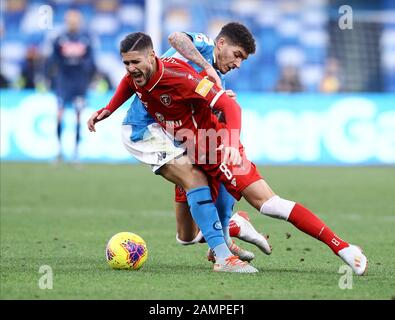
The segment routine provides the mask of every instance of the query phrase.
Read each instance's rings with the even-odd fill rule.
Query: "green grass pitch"
[[[255,246],[235,241],[256,254],[253,264],[260,272],[253,275],[213,273],[211,264],[205,258],[206,244],[182,247],[175,241],[175,220],[173,212],[173,185],[152,174],[148,167],[133,165],[82,165],[80,169],[67,164],[60,165],[20,163],[1,163],[1,299],[239,299],[393,299],[395,294],[395,167],[259,167],[260,171],[275,191],[283,197],[301,202],[322,218],[339,236],[362,247],[369,258],[369,268],[367,277],[352,277],[352,289],[340,289],[341,274],[338,269],[344,264],[324,244],[301,233],[289,223],[259,215],[244,201],[237,203],[237,209],[247,210],[256,229],[270,235],[273,252],[270,256],[263,255]],[[144,238],[149,250],[148,260],[140,271],[118,271],[110,269],[105,260],[105,246],[110,236],[121,231],[135,232]],[[43,274],[38,271],[42,265],[51,266],[53,273],[53,289],[39,289],[39,281]]]

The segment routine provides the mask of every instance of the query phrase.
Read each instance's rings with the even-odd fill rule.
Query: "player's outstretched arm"
[[[105,119],[106,118],[110,115],[110,111],[109,111],[104,108],[100,110],[93,113],[89,119],[87,123],[88,129],[91,132],[96,132],[95,125],[98,122]]]
[[[130,85],[127,79],[126,75],[121,81],[117,88],[115,93],[106,107],[99,110],[93,113],[89,119],[87,123],[88,129],[91,132],[96,132],[95,125],[98,122],[107,118],[134,94],[134,89]]]
[[[222,88],[221,81],[217,73],[213,67],[201,54],[195,46],[190,37],[186,33],[180,32],[174,32],[169,35],[168,39],[171,46],[177,50],[182,56],[191,61],[195,63],[204,69],[208,77],[220,87]]]

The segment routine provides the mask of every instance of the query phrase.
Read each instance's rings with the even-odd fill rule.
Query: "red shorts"
[[[243,160],[241,166],[226,165],[226,164],[220,162],[221,152],[218,152],[218,163],[214,164],[197,164],[206,175],[210,186],[213,199],[214,202],[217,197],[220,183],[223,183],[228,192],[237,200],[241,199],[241,194],[244,189],[253,183],[263,178],[258,171],[254,163],[253,163],[246,158],[243,146],[241,144],[239,150]],[[180,187],[176,186],[175,191],[175,202],[187,202],[185,191]]]
[[[223,183],[228,192],[238,201],[240,200],[242,196],[241,194],[244,189],[253,183],[263,178],[258,171],[254,163],[248,160],[245,154],[244,149],[242,145],[240,145],[239,151],[242,158],[242,164],[239,166],[228,165],[220,162],[221,153],[218,152],[218,164],[204,164],[198,165],[205,173],[208,179],[209,183],[216,181]]]

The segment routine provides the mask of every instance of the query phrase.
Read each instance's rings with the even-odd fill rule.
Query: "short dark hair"
[[[144,33],[140,32],[137,32],[129,34],[121,41],[120,46],[120,53],[125,53],[129,51],[139,51],[147,49],[153,49],[153,44],[150,36]]]
[[[216,38],[217,41],[221,37],[227,38],[231,43],[231,44],[239,46],[245,50],[247,54],[251,54],[255,53],[256,47],[254,38],[250,31],[246,27],[240,23],[236,22],[231,22],[225,25],[224,25],[219,33]]]

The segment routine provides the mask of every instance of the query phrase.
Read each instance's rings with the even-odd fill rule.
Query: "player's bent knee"
[[[260,210],[261,213],[269,216],[275,218],[279,219],[288,220],[290,214],[295,205],[295,202],[280,198],[277,194],[263,203]]]
[[[172,164],[167,164],[161,167],[159,174],[163,176],[166,179],[172,182],[177,185],[181,186],[185,191],[195,188],[208,185],[206,176],[200,169],[187,162],[185,163],[179,163],[180,160],[176,160],[178,161]]]
[[[192,177],[191,175],[191,180],[188,180],[192,183],[188,186],[191,188],[194,188],[202,186],[208,185],[207,178],[205,174],[198,168],[194,166],[193,166],[191,171]]]

